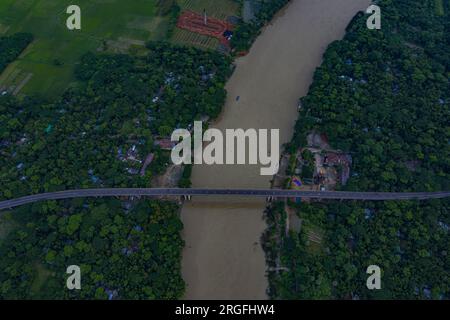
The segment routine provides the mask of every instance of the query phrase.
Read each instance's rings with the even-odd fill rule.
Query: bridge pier
[[[182,198],[183,201],[190,201],[192,197],[191,195],[183,195]]]

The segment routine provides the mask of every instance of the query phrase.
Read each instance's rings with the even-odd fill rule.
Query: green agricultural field
[[[232,0],[178,0],[177,2],[182,10],[189,10],[194,11],[202,13],[205,9],[208,15],[219,19],[225,19],[229,16],[235,15],[240,16],[239,10],[240,6],[237,0]]]
[[[73,67],[85,52],[106,50],[116,52],[122,52],[130,47],[142,45],[145,41],[164,39],[168,26],[168,19],[157,15],[157,6],[158,0],[79,0],[75,3],[81,7],[82,30],[69,31],[66,27],[66,9],[74,1],[66,0],[0,0],[0,35],[7,35],[19,32],[31,32],[36,39],[19,58],[6,69],[0,77],[0,87],[6,88],[13,87],[16,94],[40,93],[49,96],[60,94],[73,80]]]
[[[182,29],[176,28],[171,39],[174,43],[182,45],[189,45],[205,49],[209,49],[213,50],[216,49],[219,44],[219,40],[215,38],[199,34]]]

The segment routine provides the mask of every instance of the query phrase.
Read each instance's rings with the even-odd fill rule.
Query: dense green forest
[[[0,173],[2,184],[0,198],[9,198],[27,194],[77,187],[113,186],[146,187],[153,174],[163,171],[169,155],[161,151],[154,141],[156,136],[169,137],[174,128],[187,127],[195,120],[207,115],[213,118],[219,114],[226,95],[224,88],[225,80],[231,72],[230,61],[219,53],[207,52],[192,48],[175,47],[165,43],[152,43],[148,45],[150,52],[144,59],[125,55],[100,55],[86,54],[75,72],[81,84],[70,89],[57,102],[45,101],[31,97],[21,101],[9,96],[2,97],[0,101],[0,151],[2,155]],[[156,156],[145,176],[138,176],[132,169],[140,169],[142,160],[149,152],[154,152]],[[132,161],[124,161],[132,146],[136,146]]]
[[[11,36],[0,37],[0,73],[5,69],[7,65],[16,59],[26,47],[30,44],[33,39],[33,35],[26,33],[18,33]]]
[[[351,178],[343,190],[374,191],[437,191],[449,189],[450,143],[449,111],[450,97],[450,1],[386,0],[377,2],[382,11],[382,30],[369,30],[366,26],[367,15],[359,14],[348,27],[345,38],[330,45],[325,54],[322,65],[316,71],[308,95],[302,99],[295,135],[287,149],[292,153],[306,145],[306,135],[313,131],[327,135],[330,145],[352,155]],[[300,233],[291,232],[287,236],[280,226],[287,222],[283,204],[275,204],[267,213],[269,228],[264,237],[268,261],[273,266],[280,263],[290,271],[270,272],[270,293],[273,298],[304,298],[361,298],[450,299],[450,257],[449,250],[450,202],[446,199],[421,202],[411,201],[385,202],[331,202],[292,204],[303,224]],[[382,290],[368,290],[366,286],[366,268],[372,264],[380,266],[382,273]],[[323,236],[320,242],[313,242],[308,236],[310,229]]]
[[[232,71],[230,58],[217,53],[158,42],[147,44],[148,54],[144,57],[86,54],[76,68],[77,85],[70,88],[57,101],[48,101],[38,97],[27,97],[21,100],[8,95],[0,97],[0,200],[40,192],[77,188],[98,187],[148,187],[153,176],[164,171],[169,161],[169,152],[161,150],[155,140],[169,136],[175,128],[186,127],[205,116],[214,117],[219,114],[226,95],[224,83]],[[179,206],[171,203],[142,200],[80,200],[39,203],[22,207],[2,215],[2,222],[11,227],[6,237],[0,241],[0,296],[4,298],[151,298],[168,299],[181,297],[185,286],[180,274],[180,257],[183,244],[179,234],[182,224],[178,217]],[[66,267],[71,264],[81,265],[83,288],[80,292],[69,292],[65,289]],[[143,175],[140,170],[149,153],[154,155],[153,161]],[[187,184],[189,168],[181,184]]]
[[[177,215],[178,208],[173,202],[141,201],[128,211],[120,200],[89,200],[79,199],[65,202],[49,202],[29,207],[22,207],[13,212],[14,217],[25,226],[13,232],[7,241],[0,248],[1,259],[0,264],[0,297],[7,299],[28,299],[32,298],[47,299],[91,298],[102,299],[172,299],[179,298],[185,288],[180,272],[180,254],[183,244],[180,234],[182,225]],[[82,290],[67,290],[65,284],[68,276],[65,271],[69,265],[78,265],[81,269]]]
[[[287,4],[291,0],[257,0],[257,11],[255,17],[252,21],[246,23],[242,21],[237,27],[231,41],[231,45],[236,52],[248,51],[254,41],[260,33],[264,25],[269,22],[280,9]]]

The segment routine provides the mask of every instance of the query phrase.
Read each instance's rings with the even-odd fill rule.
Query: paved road
[[[37,194],[0,202],[0,210],[11,208],[30,203],[47,200],[51,200],[86,197],[103,197],[126,196],[229,196],[269,197],[285,198],[296,197],[304,198],[327,199],[354,200],[409,200],[416,199],[421,200],[443,198],[450,197],[450,191],[418,193],[392,193],[374,192],[322,191],[304,191],[273,189],[197,189],[193,188],[189,189],[173,188],[100,188],[98,189],[83,189]]]

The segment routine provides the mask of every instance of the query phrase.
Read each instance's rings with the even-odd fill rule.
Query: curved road
[[[126,196],[232,196],[269,197],[286,198],[295,197],[304,198],[327,199],[352,200],[410,200],[415,199],[419,200],[445,198],[450,196],[450,191],[436,192],[412,193],[361,192],[339,191],[306,191],[271,189],[207,189],[193,188],[189,189],[181,188],[100,188],[98,189],[82,189],[36,194],[0,202],[0,210],[11,208],[40,201],[86,197],[103,197]]]

